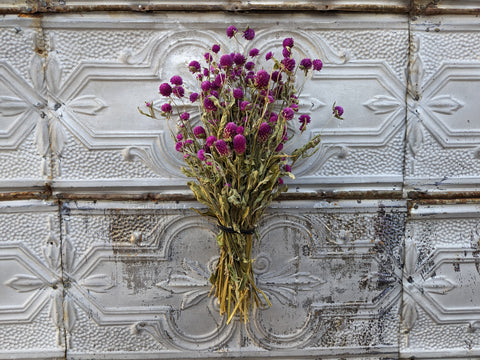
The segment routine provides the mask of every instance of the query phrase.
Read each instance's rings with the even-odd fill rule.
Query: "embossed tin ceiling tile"
[[[280,203],[278,208],[270,210],[259,226],[260,240],[256,250],[254,270],[258,284],[272,301],[272,308],[252,311],[250,324],[233,321],[229,326],[219,314],[216,302],[208,296],[210,289],[209,277],[219,252],[215,240],[216,226],[186,208],[197,203],[154,203],[89,202],[65,203],[63,209],[64,271],[67,275],[66,292],[68,358],[87,358],[95,354],[104,358],[157,358],[220,357],[226,352],[231,356],[251,357],[274,356],[298,356],[310,358],[326,355],[367,355],[372,351],[387,357],[397,355],[398,312],[401,293],[401,257],[400,245],[403,237],[406,211],[404,202],[340,202],[332,204],[316,202]]]
[[[442,204],[439,200],[439,205],[418,203],[411,210],[411,216],[407,222],[405,246],[405,258],[403,270],[403,297],[401,335],[401,357],[413,356],[417,358],[477,358],[480,354],[480,335],[478,331],[480,320],[480,265],[479,252],[480,230],[480,207],[478,203],[466,204]]]
[[[2,235],[0,242],[0,340],[0,358],[55,358],[64,356],[64,342],[62,300],[63,296],[61,263],[61,241],[59,232],[58,209],[56,204],[32,200],[28,201],[12,201],[0,203],[0,227]]]
[[[43,25],[51,47],[49,64],[57,75],[51,80],[51,89],[62,105],[55,110],[64,133],[61,150],[54,156],[55,179],[53,186],[57,191],[72,192],[72,183],[81,188],[102,191],[107,187],[112,191],[141,191],[144,186],[161,191],[178,192],[185,181],[180,172],[182,161],[175,149],[166,123],[140,116],[137,107],[152,99],[157,109],[163,101],[156,96],[158,85],[179,72],[193,88],[194,83],[187,69],[180,66],[195,54],[202,55],[214,42],[231,51],[223,31],[232,22],[242,27],[246,22],[257,30],[255,45],[265,52],[281,47],[281,40],[287,36],[294,36],[300,57],[322,58],[324,69],[307,84],[300,99],[300,111],[312,114],[311,132],[303,135],[302,140],[319,132],[323,133],[320,151],[297,166],[295,186],[301,191],[315,191],[336,186],[356,190],[393,190],[401,188],[403,167],[405,100],[405,69],[407,61],[408,34],[406,18],[391,15],[368,17],[337,16],[333,18],[307,15],[268,17],[264,15],[249,16],[212,13],[192,16],[178,13],[161,13],[154,16],[135,16],[110,18],[103,15],[90,16],[52,17],[44,20]],[[329,119],[333,102],[343,105],[346,112],[343,121]],[[198,121],[199,114],[192,106],[192,120]],[[299,132],[298,126],[292,125],[291,133]]]
[[[418,189],[438,192],[455,191],[459,192],[478,189],[480,182],[478,175],[480,171],[480,121],[478,115],[480,108],[478,97],[480,90],[480,32],[478,28],[480,22],[478,18],[469,16],[457,17],[420,18],[412,24],[412,49],[408,101],[407,139],[406,184]]]

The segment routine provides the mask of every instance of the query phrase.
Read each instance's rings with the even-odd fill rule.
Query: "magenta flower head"
[[[253,40],[255,36],[255,31],[252,29],[248,27],[247,27],[245,31],[243,33],[243,37],[247,40]]]
[[[269,124],[265,122],[264,122],[260,124],[258,131],[258,137],[260,141],[261,142],[265,142],[268,138],[271,132],[271,128]]]
[[[294,46],[294,42],[293,38],[285,38],[283,41],[283,47],[287,47],[292,48]]]
[[[220,45],[216,44],[215,43],[212,47],[212,53],[213,51],[216,55],[220,50]]]
[[[283,143],[281,143],[276,147],[275,151],[278,152],[282,150],[284,146]]]
[[[312,63],[311,59],[307,58],[305,58],[301,60],[300,65],[299,64],[300,69],[304,70],[308,70],[312,67],[313,63]]]
[[[296,64],[294,59],[292,58],[284,58],[281,62],[281,63],[286,70],[291,72],[292,71],[295,69],[295,64]]]
[[[170,80],[170,83],[173,85],[175,85],[179,86],[183,84],[183,81],[181,77],[177,75],[173,76]]]
[[[251,109],[250,102],[246,101],[244,101],[240,103],[240,110],[243,111],[249,110]]]
[[[238,53],[235,53],[232,58],[235,64],[239,66],[245,64],[246,60],[246,59],[242,54]]]
[[[171,113],[172,111],[172,106],[168,103],[166,103],[161,106],[161,108],[162,112],[167,113]]]
[[[289,58],[291,54],[291,52],[289,48],[284,48],[283,47],[282,54],[284,57],[285,58]]]
[[[268,52],[265,56],[266,61],[270,60],[273,56],[273,53],[272,52]]]
[[[239,134],[243,134],[244,130],[244,127],[242,126],[238,126],[236,130],[236,133]]]
[[[227,68],[232,66],[233,65],[233,61],[232,57],[228,54],[224,54],[226,55],[222,55],[222,56],[220,59],[220,66],[223,68]]]
[[[200,86],[203,91],[205,92],[209,90],[210,90],[211,86],[211,85],[210,81],[203,81]]]
[[[280,72],[279,71],[275,71],[273,72],[271,77],[274,82],[278,82],[282,80],[282,76]]]
[[[299,130],[303,132],[306,128],[306,125],[310,123],[311,121],[311,120],[310,116],[306,114],[302,114],[299,118],[299,121],[301,125]]]
[[[228,155],[230,151],[228,146],[226,142],[223,140],[217,140],[215,143],[215,147],[219,154],[223,156],[224,156]]]
[[[273,111],[270,115],[269,121],[275,123],[276,123],[278,119],[278,115],[274,112]]]
[[[246,138],[241,134],[237,134],[233,139],[233,147],[236,153],[240,155],[241,154],[245,153],[246,149]]]
[[[284,170],[287,172],[291,172],[292,170],[290,165],[286,164],[284,166]]]
[[[195,128],[194,126],[193,132],[195,137],[200,139],[204,139],[206,138],[206,134],[205,129],[201,126],[196,126]]]
[[[241,88],[236,88],[234,89],[233,90],[233,97],[238,100],[238,99],[242,99],[244,95],[243,89]]]
[[[213,145],[217,140],[218,139],[214,136],[211,136],[207,137],[205,145],[206,147],[210,147],[213,146]]]
[[[255,77],[254,83],[256,87],[261,89],[267,87],[270,79],[270,77],[269,73],[265,70],[264,71],[263,69],[258,71]]]
[[[333,113],[336,118],[341,119],[342,119],[341,116],[343,115],[344,111],[343,107],[339,106],[335,106],[333,110]]]
[[[245,64],[245,68],[250,71],[251,70],[255,67],[255,63],[250,61]]]
[[[250,57],[254,57],[259,55],[259,50],[256,48],[254,48],[249,51],[249,55]]]
[[[175,86],[172,91],[174,95],[178,97],[178,98],[182,98],[183,97],[185,92],[183,87],[181,86]]]
[[[195,73],[200,72],[201,68],[200,64],[199,62],[194,60],[189,63],[189,68],[190,72]]]
[[[223,135],[224,139],[229,139],[235,135],[236,133],[237,126],[234,122],[230,122],[226,124]]]
[[[198,93],[192,93],[190,96],[190,101],[193,103],[194,102],[198,99],[199,95]]]
[[[278,184],[281,185],[285,184],[284,183],[283,179],[281,178],[278,179]]]
[[[204,56],[205,60],[209,63],[213,61],[213,58],[211,54],[207,52],[207,53],[204,54]]]
[[[204,161],[206,159],[205,156],[205,150],[201,149],[197,152],[197,158],[202,161]]]
[[[180,141],[176,143],[175,146],[176,151],[181,152],[183,151],[183,142]]]
[[[162,83],[159,88],[159,91],[162,96],[169,97],[171,95],[172,91],[172,90],[171,86],[167,83]]]
[[[232,38],[238,31],[238,29],[236,27],[232,25],[227,28],[226,33],[229,38]]]
[[[214,103],[210,98],[205,98],[203,102],[204,108],[208,111],[216,111],[217,109],[217,108]]]
[[[222,73],[217,75],[214,81],[214,84],[219,88],[224,85],[226,79],[226,75]]]
[[[182,133],[178,133],[176,136],[177,140],[180,141],[183,139],[183,134]]]
[[[292,108],[286,107],[288,108],[284,108],[282,112],[283,117],[287,120],[289,120],[293,119],[294,115],[294,110]]]
[[[318,59],[314,59],[316,60],[313,60],[312,65],[313,63],[313,70],[318,71],[320,71],[322,69],[323,65],[322,61]]]
[[[189,120],[190,116],[191,115],[187,112],[183,112],[180,116],[180,118],[184,121],[185,121]]]

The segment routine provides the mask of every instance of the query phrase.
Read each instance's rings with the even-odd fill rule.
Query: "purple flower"
[[[294,116],[294,112],[292,108],[286,107],[288,108],[284,108],[282,112],[283,117],[287,120],[291,120]]]
[[[192,103],[196,101],[197,100],[199,95],[197,94],[199,93],[192,93],[190,96],[190,100]]]
[[[182,133],[178,133],[176,136],[177,140],[180,141],[184,138],[183,137]]]
[[[294,46],[294,42],[293,38],[285,38],[283,41],[283,47],[287,47],[292,48]]]
[[[227,28],[226,33],[229,38],[232,38],[238,31],[238,29],[236,27],[232,25]]]
[[[196,126],[195,128],[194,126],[193,132],[195,137],[201,139],[205,139],[206,135],[205,129],[201,126]]]
[[[203,81],[201,84],[201,89],[205,92],[209,90],[210,90],[211,86],[211,85],[210,81]]]
[[[217,140],[215,143],[215,147],[219,154],[223,156],[225,156],[229,154],[229,149],[227,143],[223,140]]]
[[[218,99],[219,97],[219,95],[217,91],[213,90],[211,90],[210,93],[211,95]]]
[[[207,77],[210,75],[210,71],[206,68],[204,68],[203,71],[203,75]]]
[[[246,149],[246,138],[241,134],[237,134],[233,139],[233,147],[235,151],[237,154],[241,154],[245,153]]]
[[[244,101],[240,103],[240,107],[241,111],[251,110],[249,109],[251,108],[250,105],[251,105],[250,102],[246,101]]]
[[[255,73],[252,71],[250,71],[250,73],[249,71],[245,77],[245,82],[248,84],[250,84],[250,82],[254,82]]]
[[[190,116],[191,115],[187,112],[183,112],[180,116],[181,119],[185,121],[189,120]]]
[[[167,113],[171,113],[172,109],[171,105],[168,103],[166,103],[161,106],[161,108],[162,112]]]
[[[211,147],[217,140],[218,139],[214,136],[211,136],[207,137],[205,145],[207,147]]]
[[[228,139],[232,137],[236,134],[237,125],[233,122],[230,122],[226,124],[223,135],[224,139]]]
[[[174,95],[178,97],[178,98],[182,98],[183,97],[185,92],[183,87],[179,86],[175,86],[177,87],[174,87],[172,91]]]
[[[222,56],[220,59],[220,66],[224,68],[227,68],[232,66],[233,65],[233,61],[232,57],[228,54],[224,54],[226,55],[222,55]]]
[[[264,122],[260,124],[258,131],[258,137],[261,143],[267,140],[271,132],[271,128],[269,124],[265,122]]]
[[[233,91],[233,96],[235,99],[239,99],[243,98],[244,94],[244,93],[242,89],[243,88],[235,88]]]
[[[243,33],[243,37],[247,40],[253,40],[255,36],[255,31],[252,29],[248,27],[247,28]]]
[[[205,156],[205,150],[201,149],[197,152],[197,158],[202,161],[204,161],[206,159]]]
[[[272,52],[268,52],[265,56],[266,61],[270,60],[273,56],[273,53]]]
[[[343,116],[344,111],[343,107],[339,106],[335,106],[333,110],[333,113],[336,118],[341,119],[342,114]]]
[[[245,64],[245,68],[250,71],[254,68],[255,64],[255,63],[250,61]]]
[[[306,114],[302,114],[299,118],[299,121],[301,125],[299,130],[303,132],[306,128],[306,125],[310,123],[311,121],[311,120],[310,116]]]
[[[281,62],[281,63],[287,71],[293,71],[295,67],[295,60],[292,58],[284,58]]]
[[[187,139],[186,141],[185,139],[185,144],[192,144],[193,142],[193,140],[191,139]]]
[[[204,54],[204,56],[205,60],[209,63],[212,62],[213,58],[211,54],[207,52],[207,53]]]
[[[232,58],[234,63],[239,66],[245,64],[246,60],[246,59],[242,54],[238,53],[235,53]]]
[[[291,170],[292,170],[290,165],[286,164],[284,166],[284,170],[287,172],[291,172]]]
[[[275,123],[276,123],[278,119],[278,115],[274,112],[273,111],[270,115],[269,121]]]
[[[312,66],[313,65],[312,60],[308,58],[305,58],[301,60],[300,65],[300,69],[307,70],[309,70]]]
[[[183,151],[183,142],[180,141],[176,143],[175,146],[176,151],[181,152]]]
[[[283,48],[282,53],[282,54],[284,57],[285,58],[289,58],[291,54],[291,51],[287,48]]]
[[[172,91],[172,90],[171,86],[167,83],[162,83],[159,88],[159,90],[160,94],[166,97],[169,97],[171,95]]]
[[[217,87],[220,87],[225,83],[226,75],[222,73],[220,74],[218,74],[215,79],[214,82]]]
[[[322,61],[318,59],[314,59],[312,65],[313,63],[313,70],[318,71],[320,71],[322,69],[323,65]]]
[[[282,77],[281,73],[279,71],[275,71],[273,72],[271,77],[274,82],[278,82],[281,81]]]
[[[216,55],[220,50],[220,45],[216,44],[215,43],[212,47],[212,53],[213,51]]]
[[[203,102],[203,104],[206,110],[209,111],[216,111],[217,109],[217,108],[214,103],[210,98],[205,98]]]
[[[278,152],[282,150],[284,146],[283,143],[281,143],[276,147],[275,151]]]
[[[270,79],[270,77],[269,73],[265,70],[264,71],[263,69],[258,71],[255,77],[255,81],[254,82],[256,87],[261,89],[267,87]]]
[[[283,185],[284,182],[282,178],[279,178],[278,180],[278,184],[281,185]]]
[[[259,50],[256,48],[254,48],[250,50],[249,55],[250,57],[254,57],[259,55]]]
[[[200,64],[199,62],[194,60],[189,63],[189,68],[190,72],[195,73],[200,72],[201,68]]]
[[[175,85],[179,86],[183,84],[183,81],[181,77],[177,75],[173,76],[170,80],[170,83],[173,85]]]
[[[239,134],[243,134],[244,130],[244,127],[242,126],[238,126],[236,130],[236,133]]]

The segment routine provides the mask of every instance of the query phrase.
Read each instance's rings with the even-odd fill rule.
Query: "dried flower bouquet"
[[[282,179],[287,176],[293,179],[292,168],[298,159],[310,156],[317,150],[321,135],[315,136],[301,147],[291,153],[284,152],[284,145],[291,140],[287,131],[287,124],[293,121],[299,110],[298,92],[295,86],[296,71],[303,71],[306,78],[313,71],[320,71],[323,65],[320,59],[302,59],[298,66],[292,55],[294,44],[292,37],[283,40],[282,59],[278,60],[271,51],[264,55],[266,68],[260,68],[260,51],[254,47],[247,53],[221,53],[220,46],[215,44],[204,56],[203,65],[196,60],[189,62],[189,69],[198,82],[200,91],[187,93],[183,86],[183,79],[179,76],[173,76],[168,83],[162,83],[158,91],[167,100],[161,107],[160,115],[170,120],[174,118],[177,122],[172,134],[176,142],[175,149],[182,154],[187,167],[181,168],[185,175],[196,180],[187,183],[197,199],[209,209],[201,214],[215,218],[218,224],[217,242],[220,248],[220,255],[215,272],[211,275],[212,291],[219,301],[221,314],[226,314],[229,323],[236,314],[242,320],[247,321],[251,306],[263,307],[272,305],[266,295],[256,286],[252,267],[254,260],[251,256],[258,221],[268,206],[278,195],[288,190]],[[226,32],[228,37],[236,40],[243,50],[240,35],[248,42],[254,39],[255,31],[248,27],[240,34],[235,26],[229,26]],[[190,119],[190,114],[181,108],[188,102],[199,104],[202,123],[195,126]],[[298,118],[300,131],[304,132],[311,119],[308,114],[300,114]],[[150,111],[142,114],[156,118],[156,111],[151,103],[146,103]],[[341,119],[343,108],[333,105],[333,116]]]

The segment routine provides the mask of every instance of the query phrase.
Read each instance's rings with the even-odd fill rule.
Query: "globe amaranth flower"
[[[282,54],[284,57],[285,58],[289,58],[291,56],[291,52],[289,48],[283,48],[282,53]]]
[[[293,38],[285,38],[283,41],[283,47],[287,47],[292,48],[294,46],[294,42]]]
[[[278,178],[278,183],[279,185],[283,185],[284,183],[283,179],[282,178]]]
[[[245,77],[245,80],[246,84],[250,84],[250,82],[252,83],[254,82],[255,74],[253,71],[249,71]]]
[[[292,170],[290,165],[286,164],[284,166],[284,170],[287,172],[291,172]]]
[[[162,83],[159,88],[159,91],[162,96],[169,97],[171,95],[172,91],[172,90],[171,86],[167,83]]]
[[[238,126],[236,130],[236,133],[239,134],[243,134],[244,130],[244,127],[242,126]]]
[[[272,130],[269,124],[265,122],[264,122],[260,124],[258,131],[258,138],[260,142],[265,142],[268,138]]]
[[[271,79],[272,77],[272,81],[277,82],[281,81],[282,77],[281,73],[278,71],[274,71],[272,74]]]
[[[286,108],[284,108],[282,112],[283,117],[287,120],[289,120],[293,119],[294,115],[294,110],[292,108],[288,107]]]
[[[270,115],[269,121],[275,123],[276,123],[278,119],[278,115],[274,112],[273,111]]]
[[[203,70],[203,75],[207,77],[211,74],[210,73],[209,69],[205,68]]]
[[[241,54],[239,53],[235,53],[232,58],[235,64],[239,66],[241,66],[246,63],[246,58]]]
[[[235,88],[232,93],[234,98],[238,100],[238,99],[242,99],[244,95],[243,89],[241,88]]]
[[[213,61],[213,58],[211,54],[207,52],[207,53],[204,54],[204,56],[205,60],[209,63]]]
[[[308,125],[311,121],[311,120],[310,116],[306,114],[302,114],[299,118],[299,121],[301,125],[299,130],[303,132],[305,130],[307,123]]]
[[[220,50],[220,45],[216,44],[215,43],[212,47],[212,53],[213,51],[216,55]]]
[[[204,139],[206,138],[206,134],[205,129],[201,126],[196,126],[195,128],[194,126],[193,132],[195,137],[200,139]]]
[[[233,141],[233,147],[236,153],[240,155],[241,154],[245,153],[246,149],[246,139],[242,134],[238,134],[234,136]]]
[[[185,91],[183,87],[181,86],[176,86],[172,89],[172,93],[179,98],[182,98],[184,95]]]
[[[206,92],[211,89],[211,85],[210,81],[203,81],[200,86],[203,91]]]
[[[245,31],[243,33],[243,37],[247,40],[253,40],[255,36],[255,31],[252,29],[248,27],[247,27]]]
[[[171,113],[172,111],[172,106],[168,103],[166,103],[161,106],[161,108],[162,112],[167,113]]]
[[[183,112],[180,116],[181,119],[185,121],[189,120],[190,116],[191,115],[187,112]]]
[[[207,137],[205,145],[206,147],[210,147],[214,145],[214,144],[217,140],[217,138],[216,137],[212,135],[212,136]]]
[[[284,58],[281,62],[281,63],[286,70],[291,72],[292,71],[295,69],[295,64],[296,64],[294,59],[292,58]]]
[[[198,99],[199,95],[198,93],[192,93],[190,96],[190,101],[193,103],[194,102]]]
[[[224,85],[226,79],[226,75],[222,73],[223,74],[219,74],[215,77],[214,84],[219,88]]]
[[[245,64],[245,68],[250,71],[255,67],[255,63],[251,61],[250,61]]]
[[[278,152],[282,150],[284,146],[283,143],[281,143],[276,147],[275,151]]]
[[[176,151],[181,152],[183,151],[183,142],[180,141],[176,143],[175,146]]]
[[[194,60],[189,63],[189,69],[191,73],[196,73],[201,71],[201,66],[199,62]]]
[[[240,103],[240,110],[243,111],[249,110],[251,109],[250,102],[246,101],[244,101]]]
[[[177,140],[180,141],[183,139],[183,134],[182,133],[178,133],[176,136]]]
[[[204,161],[206,159],[205,154],[205,150],[201,149],[197,152],[197,157],[200,161]]]
[[[259,50],[256,48],[254,48],[249,51],[249,55],[250,57],[254,57],[259,55]]]
[[[270,77],[269,73],[265,70],[264,71],[263,69],[258,71],[255,77],[254,83],[256,87],[260,89],[265,88],[267,87],[269,83]]]
[[[219,97],[219,95],[217,91],[213,90],[210,91],[210,95],[211,95],[218,99]]]
[[[308,58],[305,58],[301,60],[300,65],[299,64],[300,69],[305,70],[309,70],[312,66],[313,65],[312,60]]]
[[[216,111],[217,109],[217,108],[214,102],[209,98],[205,98],[203,102],[204,108],[208,111]]]
[[[173,85],[175,85],[179,86],[183,84],[183,80],[180,76],[176,75],[174,76],[170,79],[170,83]]]
[[[268,52],[265,56],[265,60],[267,61],[271,59],[272,57],[273,59],[273,52]]]
[[[227,28],[226,33],[229,38],[232,38],[238,31],[238,29],[236,27],[232,25]]]
[[[313,70],[318,71],[320,71],[322,69],[323,65],[322,61],[318,59],[314,59],[316,60],[313,60],[312,64],[313,66]]]
[[[344,111],[343,107],[339,106],[335,106],[333,110],[333,113],[336,118],[341,119],[342,114],[343,116]]]
[[[223,136],[224,139],[229,139],[233,137],[236,133],[237,126],[234,122],[231,122],[227,123],[224,129]]]
[[[223,156],[225,156],[229,154],[230,150],[227,144],[224,140],[217,140],[215,143],[215,147],[219,154]]]
[[[233,60],[231,56],[232,55],[226,54],[224,56],[223,54],[221,58],[220,59],[220,66],[223,68],[227,68],[232,66],[233,64]]]

